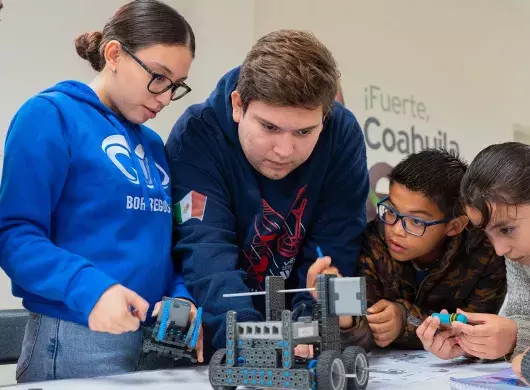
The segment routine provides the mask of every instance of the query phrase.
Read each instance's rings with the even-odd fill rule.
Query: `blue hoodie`
[[[361,129],[353,114],[338,103],[334,104],[313,152],[308,160],[282,180],[270,180],[254,170],[243,153],[238,136],[238,127],[232,118],[231,92],[235,90],[240,70],[235,68],[219,81],[216,89],[204,103],[191,106],[176,123],[169,137],[166,148],[172,181],[172,194],[179,223],[175,225],[175,256],[181,261],[186,285],[203,310],[204,325],[214,331],[213,348],[222,348],[225,343],[225,319],[227,310],[237,310],[239,321],[263,320],[265,309],[265,296],[223,298],[223,294],[264,290],[264,277],[268,275],[283,275],[288,288],[305,287],[308,268],[317,258],[316,246],[320,246],[325,255],[330,255],[343,276],[354,275],[359,254],[360,237],[366,223],[365,207],[369,186],[364,139]],[[306,304],[306,316],[310,311],[313,301],[308,293],[287,294],[288,306],[292,308],[301,302]]]
[[[175,273],[171,257],[172,214],[169,192],[170,180],[162,140],[156,133],[144,126],[136,125],[117,115],[103,104],[89,86],[76,81],[64,81],[33,97],[22,106],[13,119],[7,134],[2,180],[0,190],[0,265],[11,279],[13,295],[23,298],[23,306],[31,311],[86,325],[90,312],[102,294],[111,286],[118,283],[134,291],[150,303],[149,318],[154,305],[165,295],[190,299],[182,278]]]

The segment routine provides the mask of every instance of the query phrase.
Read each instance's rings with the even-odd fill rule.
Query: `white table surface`
[[[368,389],[397,389],[401,388],[429,390],[450,389],[449,381],[450,377],[470,377],[488,374],[510,367],[507,362],[472,362],[466,359],[459,359],[451,361],[443,361],[424,351],[416,351],[378,350],[370,353],[370,367],[385,370],[404,370],[399,374],[371,372]],[[12,389],[71,390],[121,390],[126,389],[151,390],[172,390],[176,389],[201,390],[212,389],[208,380],[208,370],[206,366],[201,367],[139,372],[122,375],[85,379],[62,380],[2,387],[2,389]]]

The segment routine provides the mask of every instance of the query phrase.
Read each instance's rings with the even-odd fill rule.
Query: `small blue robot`
[[[338,278],[334,275],[317,275],[317,302],[313,305],[312,317],[295,317],[306,308],[302,304],[292,312],[285,309],[285,293],[311,289],[284,290],[284,281],[283,277],[269,276],[265,280],[266,310],[266,322],[236,322],[236,311],[228,311],[227,316],[226,349],[217,350],[209,363],[209,379],[212,387],[217,390],[235,390],[237,386],[311,390],[350,390],[365,389],[369,379],[369,361],[365,350],[358,346],[348,347],[342,351],[340,341],[339,315],[360,316],[366,314],[366,288],[365,279],[361,277]],[[294,355],[294,347],[301,344],[313,346],[314,356],[310,358],[299,358]],[[234,296],[243,294],[228,294]]]
[[[175,360],[186,358],[195,363],[197,359],[195,348],[198,340],[201,322],[202,322],[202,308],[198,308],[196,318],[188,328],[188,320],[191,309],[190,303],[176,298],[172,298],[164,297],[162,301],[155,325],[147,330],[148,335],[144,338],[143,349],[144,354],[155,352],[159,355],[169,357]]]

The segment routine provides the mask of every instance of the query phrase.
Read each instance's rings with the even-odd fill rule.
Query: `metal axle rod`
[[[257,292],[233,293],[231,294],[223,294],[223,297],[227,298],[236,297],[249,296],[253,296],[266,295],[266,291],[259,291]],[[277,293],[290,293],[303,292],[307,292],[316,290],[316,288],[301,288],[297,289],[279,290],[278,289]]]

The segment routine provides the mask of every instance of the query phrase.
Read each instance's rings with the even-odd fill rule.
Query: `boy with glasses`
[[[350,343],[361,344],[369,348],[373,342],[382,348],[392,344],[400,347],[421,348],[422,344],[416,334],[417,325],[433,313],[447,309],[451,314],[459,309],[471,312],[497,313],[503,302],[506,291],[506,275],[504,259],[496,255],[490,243],[480,232],[467,230],[468,220],[459,204],[459,192],[460,182],[467,168],[466,164],[453,154],[442,150],[429,149],[409,156],[397,165],[389,175],[390,185],[389,196],[378,203],[378,216],[366,227],[359,265],[359,273],[366,277],[367,288],[368,316],[358,320],[350,330]],[[445,342],[456,343],[456,338],[449,333],[437,350],[431,345],[422,345],[438,356],[452,349],[443,347]],[[428,344],[433,342],[433,337],[426,339]]]

